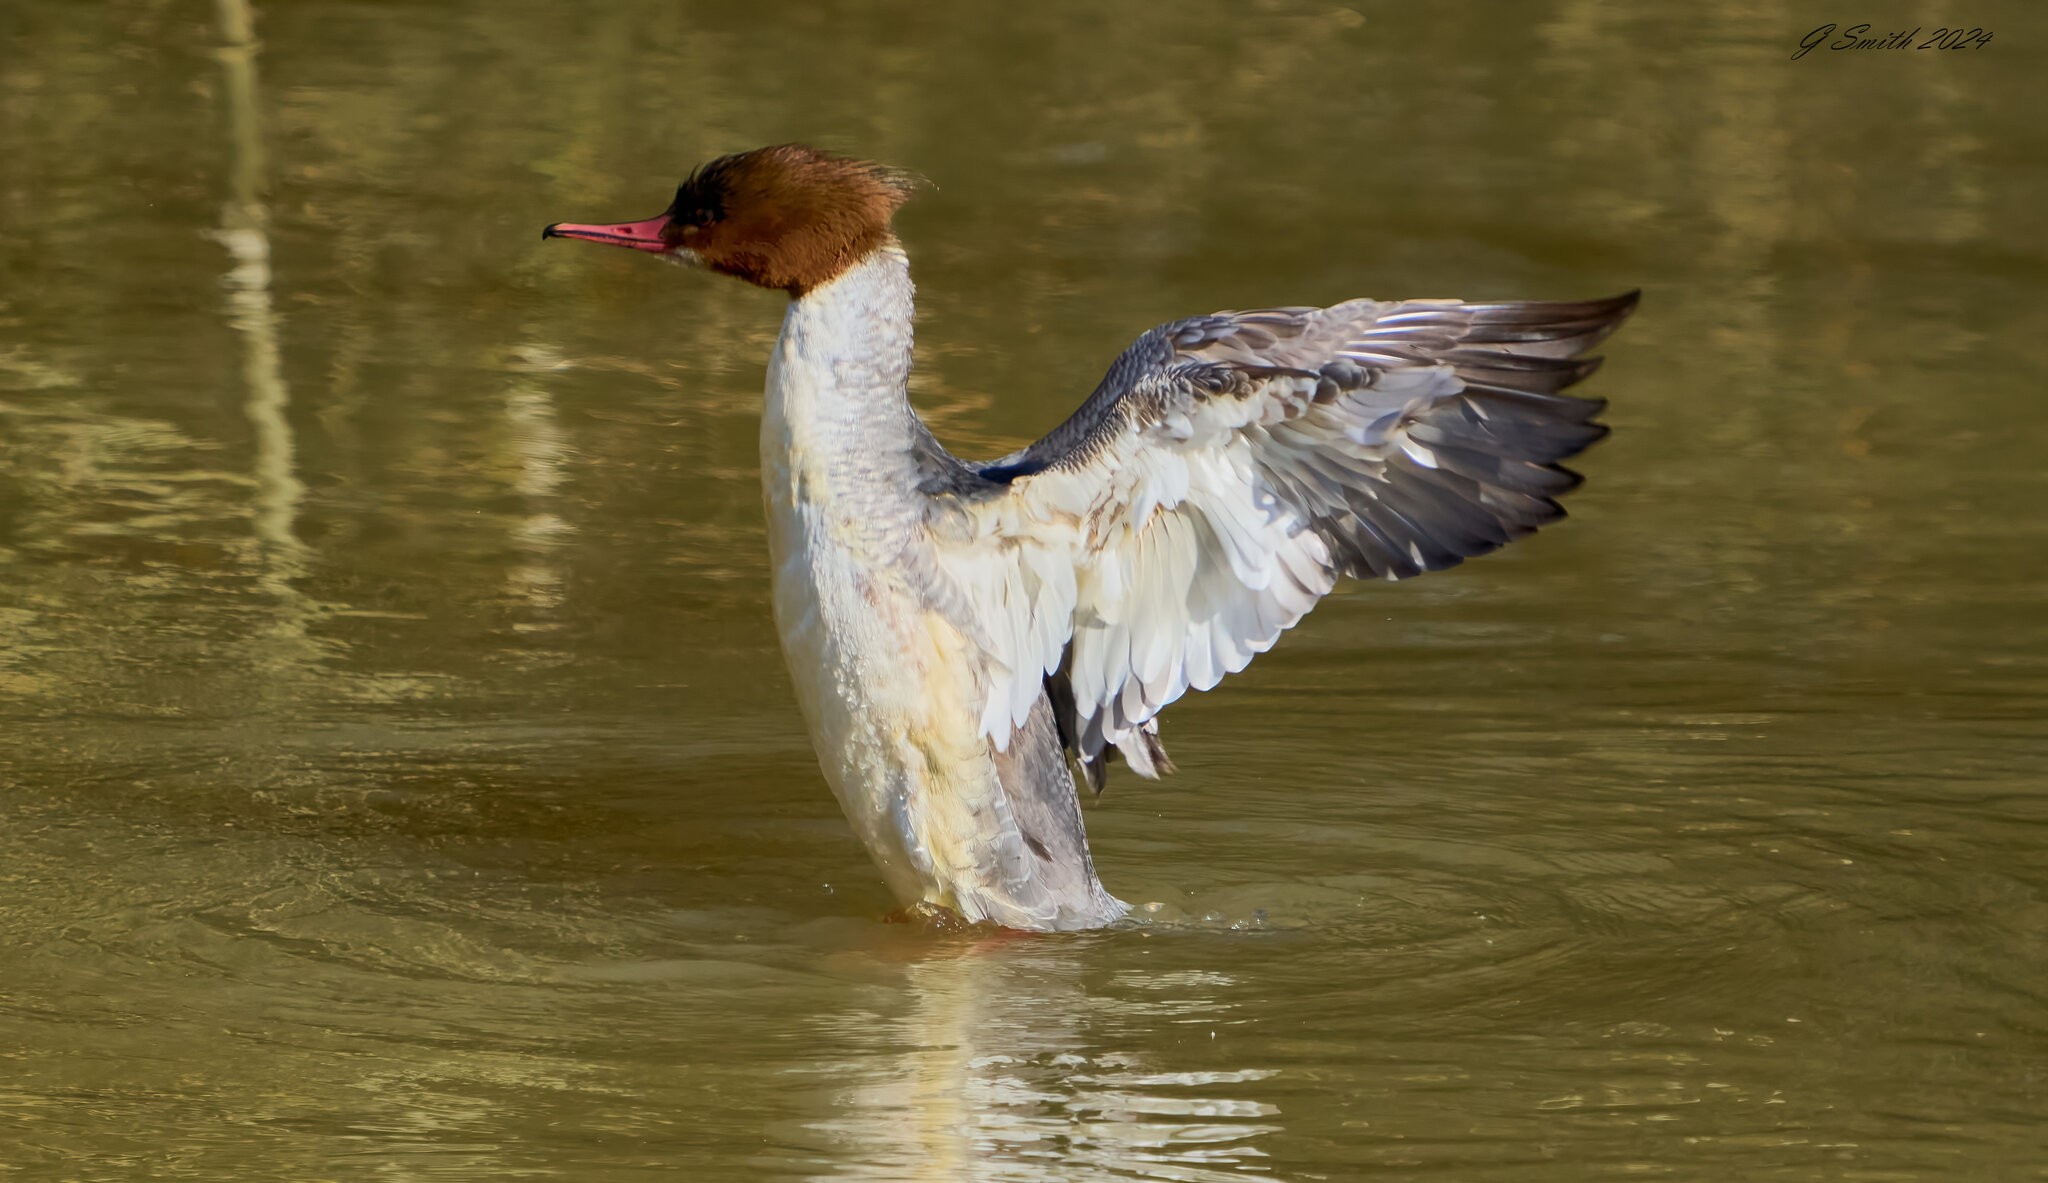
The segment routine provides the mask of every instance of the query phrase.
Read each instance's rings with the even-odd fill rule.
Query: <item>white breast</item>
[[[880,265],[864,264],[791,306],[770,365],[760,451],[768,514],[776,621],[791,674],[824,773],[854,827],[901,899],[925,896],[934,857],[919,817],[921,803],[931,795],[929,745],[945,741],[943,720],[958,710],[946,700],[957,637],[931,616],[899,559],[906,544],[918,534],[919,515],[912,450],[914,425],[904,391],[909,365],[909,281],[899,253],[882,252]],[[945,757],[971,771],[972,751]]]
[[[1088,860],[1074,793],[1046,715],[1032,760],[1015,750],[1001,756],[979,725],[990,682],[987,652],[935,605],[935,560],[925,524],[919,450],[926,440],[907,400],[912,292],[902,254],[887,248],[792,304],[771,361],[762,439],[777,624],[820,765],[853,827],[904,904],[927,901],[967,916],[1027,928],[1091,927],[1121,914],[1122,905],[1102,891]],[[1026,834],[1017,809],[1021,801],[1041,834]]]

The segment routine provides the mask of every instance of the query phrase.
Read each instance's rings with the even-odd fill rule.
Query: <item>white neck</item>
[[[917,529],[917,447],[921,431],[906,394],[912,356],[913,289],[904,252],[893,244],[880,248],[839,276],[790,303],[769,367],[762,433],[763,478],[772,504],[816,505],[836,520],[848,539],[875,548],[876,557],[892,557]]]

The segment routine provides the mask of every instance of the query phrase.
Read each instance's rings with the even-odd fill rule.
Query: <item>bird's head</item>
[[[794,144],[783,144],[718,158],[699,167],[680,185],[670,206],[660,215],[642,221],[594,224],[558,223],[545,227],[542,238],[559,237],[606,243],[647,252],[675,262],[702,267],[797,296],[826,283],[875,250],[893,241],[891,219],[916,188],[915,177],[899,170]]]

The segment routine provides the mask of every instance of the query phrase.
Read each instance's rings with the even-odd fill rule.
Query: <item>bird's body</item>
[[[761,443],[778,629],[822,771],[899,899],[1017,928],[1051,930],[1100,927],[1126,910],[1098,881],[1084,835],[1070,756],[1097,789],[1114,754],[1148,777],[1171,769],[1157,738],[1157,714],[1188,689],[1207,689],[1270,646],[1344,576],[1406,577],[1485,552],[1562,514],[1553,497],[1577,481],[1554,463],[1605,433],[1592,419],[1602,404],[1557,393],[1594,367],[1579,355],[1627,316],[1635,298],[1568,304],[1361,301],[1190,318],[1144,333],[1074,416],[1032,447],[988,464],[965,463],[944,451],[907,401],[914,305],[907,260],[887,225],[909,188],[899,173],[788,144],[715,161],[687,181],[668,212],[640,224],[549,226],[548,234],[628,245],[788,291],[793,297],[769,365]]]
[[[761,444],[777,626],[820,765],[853,826],[900,898],[1019,928],[1085,928],[1114,920],[1124,908],[1101,888],[1088,855],[1074,786],[1047,707],[1000,750],[980,729],[989,674],[986,651],[938,603],[942,576],[925,524],[929,496],[921,487],[936,455],[905,394],[911,358],[911,289],[906,258],[894,248],[882,250],[790,305],[769,368]]]

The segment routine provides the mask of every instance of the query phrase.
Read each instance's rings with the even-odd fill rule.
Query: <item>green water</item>
[[[1626,4],[839,6],[275,3],[178,3],[12,0],[0,13],[0,1179],[993,1179],[2048,1179],[2048,139],[2037,113],[2048,30],[2030,4],[1977,6],[1995,40],[1977,51],[1789,54],[1823,21],[1939,26],[1962,14]],[[1568,521],[1497,556],[1408,584],[1347,587],[1246,673],[1164,716],[1180,775],[1158,785],[1121,776],[1087,814],[1103,877],[1146,923],[1071,939],[929,934],[902,925],[815,770],[769,625],[755,446],[758,393],[782,298],[626,255],[537,239],[544,222],[649,216],[697,160],[792,138],[899,163],[935,182],[899,219],[921,288],[919,404],[956,452],[994,456],[1056,423],[1139,330],[1185,313],[1366,295],[1587,298],[1642,285],[1646,300],[1588,389],[1614,402]]]

